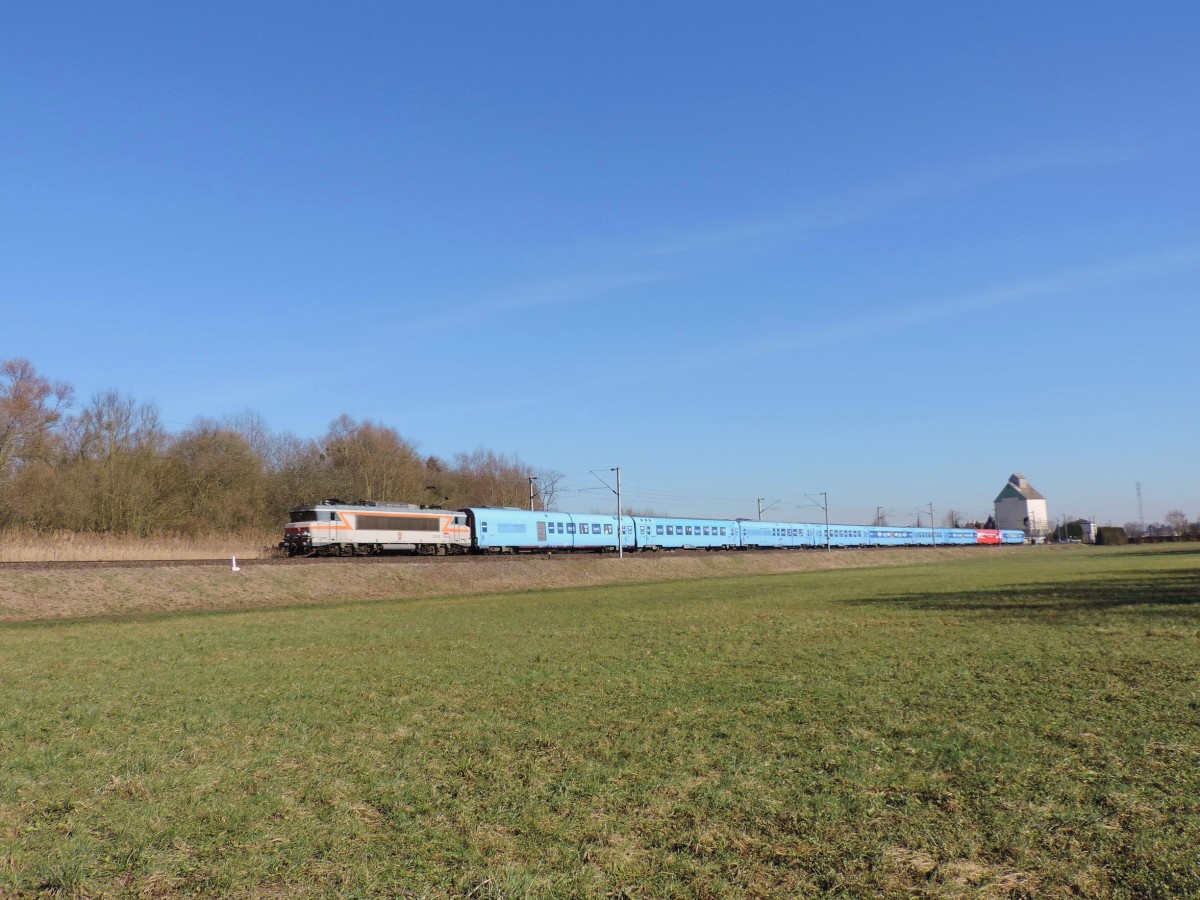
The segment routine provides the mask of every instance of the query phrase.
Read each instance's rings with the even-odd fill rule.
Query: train
[[[1025,532],[1018,530],[876,526],[627,515],[607,515],[485,507],[446,510],[410,504],[358,500],[350,503],[332,499],[291,509],[280,548],[290,556],[334,555],[349,556],[401,553],[435,556],[462,554],[645,551],[790,549],[1007,545],[1026,543]]]

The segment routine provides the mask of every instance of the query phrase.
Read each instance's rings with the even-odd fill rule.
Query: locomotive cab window
[[[336,511],[322,510],[301,510],[292,513],[291,521],[298,522],[337,522],[341,521]]]

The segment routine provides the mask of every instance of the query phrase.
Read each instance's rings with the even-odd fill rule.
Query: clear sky
[[[806,496],[827,491],[835,521],[865,522],[882,506],[894,524],[910,524],[921,505],[985,516],[1010,473],[1020,471],[1047,497],[1051,514],[1136,520],[1139,481],[1149,521],[1176,507],[1200,519],[1200,365],[1200,3],[956,3],[127,3],[6,3],[0,25],[0,358],[28,357],[43,375],[72,382],[82,400],[108,388],[157,404],[170,428],[254,409],[275,429],[315,438],[340,414],[391,424],[428,454],[488,447],[567,474],[561,508],[590,510],[612,502],[590,471],[620,466],[628,503],[670,514],[754,515],[759,496],[775,518],[814,518]]]

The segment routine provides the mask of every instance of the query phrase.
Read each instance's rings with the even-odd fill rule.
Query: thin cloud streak
[[[488,321],[501,316],[542,308],[549,308],[580,303],[616,292],[625,288],[670,281],[669,275],[643,272],[626,272],[616,274],[554,279],[512,288],[482,302],[451,304],[448,312],[412,322],[412,328],[436,328],[459,327]]]
[[[1100,265],[1069,270],[1055,275],[1031,279],[902,310],[760,341],[749,342],[696,356],[671,361],[671,366],[709,366],[715,356],[727,362],[754,359],[818,345],[829,345],[994,307],[1004,303],[1041,297],[1176,271],[1200,265],[1200,244],[1133,256]]]
[[[644,255],[650,258],[681,256],[729,247],[748,246],[767,241],[802,241],[836,229],[863,224],[922,200],[950,196],[994,183],[1051,170],[1125,163],[1146,156],[1145,151],[1126,148],[1110,148],[1103,151],[1063,151],[984,161],[958,166],[862,189],[852,196],[829,202],[827,208],[796,214],[745,222],[711,230],[682,235],[646,249]]]
[[[728,248],[748,248],[769,243],[803,241],[834,230],[868,222],[922,200],[952,195],[989,184],[1044,171],[1082,166],[1113,165],[1145,157],[1145,149],[1112,147],[1101,150],[1067,150],[979,161],[860,190],[856,195],[831,202],[828,209],[731,225],[727,227],[685,235],[634,254],[641,264],[624,263],[615,274],[589,274],[576,277],[554,278],[513,287],[476,303],[448,303],[450,311],[414,322],[413,328],[452,328],[487,322],[497,317],[526,310],[576,304],[633,287],[670,281],[679,277],[668,271],[652,271],[673,259]]]
[[[715,360],[722,362],[766,361],[770,357],[807,348],[850,342],[883,332],[898,330],[991,308],[1003,304],[1102,286],[1117,281],[1125,282],[1200,266],[1200,244],[1132,256],[1099,265],[1077,268],[1039,278],[1031,278],[890,313],[852,320],[772,338],[729,346],[711,347],[701,352],[671,357],[657,357],[657,363],[677,371],[709,370]],[[501,412],[578,396],[580,388],[576,386],[569,392],[541,393],[536,397],[519,396],[502,398],[458,408],[457,413]],[[611,387],[638,382],[637,371],[632,362],[617,366],[600,381],[592,382],[593,387]]]

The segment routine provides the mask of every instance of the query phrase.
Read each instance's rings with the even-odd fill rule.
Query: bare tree
[[[1188,524],[1188,517],[1180,510],[1174,509],[1167,512],[1164,518],[1164,524],[1173,530],[1173,534],[1177,536],[1186,533]]]
[[[66,441],[69,452],[80,459],[108,460],[119,454],[142,450],[160,451],[166,443],[166,434],[162,426],[157,408],[151,404],[137,404],[132,397],[121,395],[113,390],[94,395],[88,406],[66,420]]]
[[[288,433],[272,436],[266,463],[268,485],[266,517],[273,521],[281,519],[287,509],[305,503],[311,503],[338,495],[337,486],[330,484],[330,468],[318,442]]]
[[[469,453],[460,453],[455,456],[454,467],[449,480],[451,487],[445,491],[454,507],[476,505],[525,507],[528,502],[528,479],[534,472],[516,457],[509,457],[481,447]]]
[[[559,485],[565,477],[563,473],[547,468],[537,469],[533,477],[536,479],[536,486],[535,503],[540,509],[548,511],[554,509],[557,496],[560,490]]]
[[[261,459],[269,465],[273,462],[272,458],[277,449],[276,439],[268,427],[264,418],[256,411],[246,409],[239,413],[223,418],[220,423],[221,427],[240,435]]]
[[[262,501],[264,492],[263,463],[244,437],[210,420],[201,419],[176,439],[169,451],[173,472],[171,501],[163,511],[164,527],[186,527],[202,531],[234,529],[260,523],[258,517],[265,505]]]
[[[65,382],[51,382],[39,375],[29,360],[20,358],[7,360],[0,364],[0,477],[11,473],[16,467],[29,462],[48,459],[57,440],[53,428],[61,419],[63,410],[69,407],[73,398],[73,389]]]
[[[110,391],[95,394],[88,406],[67,420],[65,430],[66,453],[58,466],[60,496],[54,504],[63,527],[145,534],[159,529],[160,509],[164,488],[169,482],[162,453],[168,441],[156,407],[151,404],[139,404],[131,397]]]
[[[338,495],[366,499],[416,502],[423,494],[426,482],[424,461],[418,456],[414,445],[399,435],[394,429],[368,420],[357,422],[344,414],[332,423],[328,432],[321,442],[330,471],[330,480]]]

